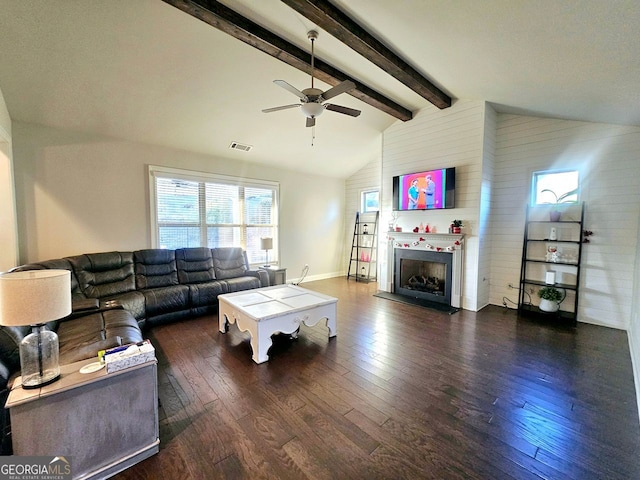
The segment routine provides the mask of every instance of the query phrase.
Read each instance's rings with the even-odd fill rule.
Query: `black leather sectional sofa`
[[[66,364],[96,356],[99,350],[142,340],[143,330],[155,324],[206,314],[217,310],[217,297],[221,294],[262,287],[270,285],[266,271],[250,269],[246,254],[241,248],[185,248],[176,250],[150,249],[128,252],[111,252],[86,254],[23,265],[11,270],[18,271],[40,269],[65,269],[70,271],[73,306],[73,313],[67,318],[47,324],[49,328],[57,332],[60,346],[60,364]],[[9,378],[20,369],[19,344],[31,327],[0,327],[0,400],[4,406]]]

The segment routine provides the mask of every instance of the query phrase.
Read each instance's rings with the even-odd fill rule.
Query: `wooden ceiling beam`
[[[280,0],[292,8],[376,65],[440,109],[451,107],[451,98],[420,73],[398,56],[338,8],[326,0]]]
[[[294,45],[220,3],[214,0],[163,0],[163,1],[220,30],[310,75],[311,71],[311,54]],[[315,63],[315,77],[332,86],[336,85],[345,80],[350,80],[354,82],[357,88],[348,92],[352,96],[390,115],[403,121],[412,120],[412,112],[332,66],[316,58]]]

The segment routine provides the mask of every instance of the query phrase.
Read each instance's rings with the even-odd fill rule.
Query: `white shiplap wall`
[[[495,159],[497,113],[490,105],[485,104],[485,110],[483,144],[481,184],[481,190],[479,206],[478,231],[478,266],[476,283],[477,287],[477,302],[476,311],[489,304],[490,299],[490,286],[492,251],[491,244],[491,201]]]
[[[346,180],[345,185],[346,198],[345,201],[345,225],[344,229],[345,233],[344,250],[342,265],[344,265],[344,274],[346,275],[348,268],[349,258],[353,237],[355,217],[357,212],[361,211],[361,195],[363,191],[376,189],[380,189],[381,183],[381,157],[380,155]],[[380,230],[381,225],[377,226]]]
[[[477,298],[479,208],[481,196],[483,143],[485,115],[485,103],[480,101],[457,100],[449,109],[439,110],[432,107],[419,111],[410,122],[397,122],[385,131],[383,137],[382,176],[382,198],[381,223],[384,228],[391,218],[392,193],[391,188],[392,176],[436,168],[456,167],[456,208],[450,210],[401,212],[396,223],[406,231],[410,231],[421,223],[436,227],[436,232],[447,233],[452,219],[462,219],[466,227],[463,291],[463,308],[476,311],[479,303]],[[382,268],[380,279],[380,289],[388,288],[389,281],[386,277],[386,269]],[[386,258],[385,245],[380,246],[380,259]]]
[[[529,194],[532,172],[539,170],[576,168],[581,172],[582,198],[586,202],[585,228],[594,231],[591,243],[584,246],[578,321],[625,329],[629,328],[634,280],[634,268],[638,251],[637,233],[640,214],[640,128],[514,115],[498,114],[497,138],[491,207],[492,255],[490,303],[501,305],[504,296],[517,301],[517,290],[507,290],[507,283],[518,284],[521,259],[525,210]]]

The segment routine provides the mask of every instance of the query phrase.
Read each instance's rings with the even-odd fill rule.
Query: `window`
[[[260,237],[273,237],[274,249],[268,253],[271,261],[277,262],[278,226],[277,215],[278,183],[272,182],[206,174],[159,167],[149,167],[152,214],[152,227],[153,243],[156,248],[175,249],[189,247],[241,247],[246,251],[250,264],[264,263],[265,252],[260,249]]]
[[[532,205],[563,203],[577,203],[579,200],[579,176],[578,171],[573,170],[571,171],[542,171],[533,173],[532,183],[531,200]]]
[[[379,211],[379,190],[369,190],[361,192],[361,213]]]

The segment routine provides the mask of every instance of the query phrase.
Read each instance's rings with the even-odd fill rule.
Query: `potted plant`
[[[564,294],[559,290],[551,286],[547,286],[549,287],[544,287],[538,290],[538,296],[541,298],[539,306],[540,310],[547,312],[555,312],[559,310],[560,303],[564,300]]]
[[[453,220],[451,225],[451,229],[453,234],[460,234],[461,232],[461,228],[463,227],[463,223],[462,220]]]
[[[559,196],[552,190],[548,189],[544,189],[539,192],[541,193],[548,192],[555,198],[555,202],[545,202],[556,206],[551,210],[550,215],[550,221],[555,222],[560,221],[561,213],[557,206],[562,203],[577,203],[573,200],[568,200],[566,199],[578,193],[578,188],[567,192]]]

